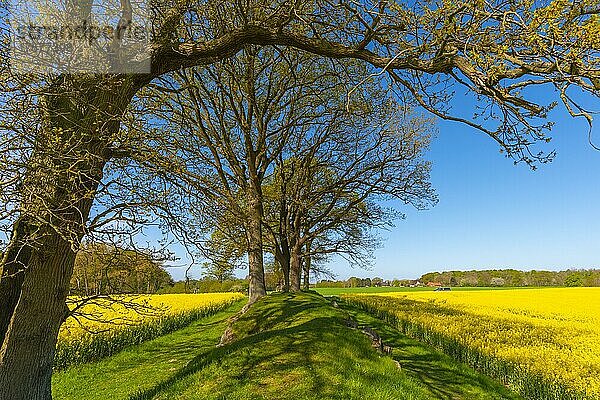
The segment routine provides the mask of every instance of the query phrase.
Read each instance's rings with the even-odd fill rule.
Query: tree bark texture
[[[292,246],[291,251],[291,270],[290,274],[291,286],[291,292],[297,292],[301,291],[302,260],[300,248],[297,244]]]
[[[309,290],[310,286],[310,277],[311,263],[311,259],[310,255],[305,256],[305,257],[303,277],[303,286],[304,290]]]
[[[277,246],[275,257],[281,268],[284,280],[283,292],[289,292],[290,286],[290,251],[289,246],[286,239],[284,237]]]
[[[248,219],[247,230],[248,252],[249,274],[249,303],[253,303],[261,297],[266,295],[266,289],[264,275],[263,242],[262,233],[262,203],[259,194],[255,188],[250,188],[248,195]]]
[[[111,155],[110,146],[120,128],[120,116],[135,92],[133,86],[125,85],[118,87],[100,84],[97,80],[93,85],[83,85],[75,79],[64,78],[43,97],[44,114],[23,181],[20,215],[15,224],[7,251],[2,262],[2,273],[0,277],[0,329],[0,400],[51,400],[51,377],[55,348],[60,327],[68,315],[66,302],[77,250],[83,237],[95,194],[102,177],[104,167]]]
[[[19,218],[16,222],[11,236],[11,240],[3,258],[0,268],[0,348],[10,323],[10,320],[19,298],[25,274],[25,266],[29,264],[32,249],[26,242],[20,239],[26,236],[27,222],[23,218]]]

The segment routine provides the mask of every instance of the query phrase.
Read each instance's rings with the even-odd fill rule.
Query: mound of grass
[[[405,375],[390,358],[382,357],[371,348],[371,343],[361,332],[347,328],[344,322],[346,313],[332,307],[326,300],[317,294],[273,294],[262,299],[251,307],[232,327],[236,341],[228,345],[200,355],[190,363],[171,380],[160,384],[154,389],[141,394],[134,400],[151,399],[226,399],[230,400],[283,399],[424,399],[429,397],[418,383]]]
[[[67,370],[57,375],[54,381],[55,399],[122,399],[126,400],[163,399],[224,399],[231,400],[284,399],[288,400],[313,399],[505,399],[517,398],[500,385],[424,345],[406,338],[392,328],[360,311],[348,308],[334,308],[329,301],[315,293],[269,295],[256,303],[230,327],[236,341],[221,347],[214,347],[226,325],[223,313],[184,329],[132,348],[100,362]],[[382,355],[371,348],[371,342],[360,330],[347,327],[345,322],[351,313],[360,322],[374,327],[395,348],[392,357]],[[401,362],[403,368],[398,368],[395,359]],[[153,358],[157,364],[152,368]]]

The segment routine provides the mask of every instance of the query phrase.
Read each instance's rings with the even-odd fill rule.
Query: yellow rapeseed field
[[[454,339],[464,346],[476,349],[496,359],[507,361],[551,382],[563,385],[590,398],[600,398],[600,288],[546,288],[540,289],[490,290],[435,292],[400,292],[366,296],[358,295],[346,296],[350,299],[393,314],[401,320],[409,321],[424,329]]]
[[[203,294],[176,294],[121,296],[116,298],[117,302],[105,300],[98,300],[84,306],[79,311],[80,316],[76,318],[68,318],[62,327],[59,336],[59,342],[67,342],[81,339],[90,332],[102,332],[113,331],[150,322],[154,320],[172,317],[202,310],[243,299],[243,295],[239,293],[205,293]]]

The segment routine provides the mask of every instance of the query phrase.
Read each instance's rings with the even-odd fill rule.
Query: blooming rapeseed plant
[[[553,385],[564,387],[590,398],[600,398],[600,288],[545,288],[535,289],[454,291],[446,292],[405,292],[378,294],[374,296],[354,295],[345,296],[348,300],[393,315],[397,322],[407,324],[425,338],[435,335],[437,343],[445,340],[444,349],[464,357],[465,350],[472,350],[484,356],[486,360],[499,360],[510,368],[494,366],[493,370],[510,371],[515,374],[527,373]],[[475,364],[491,364],[472,356]],[[523,385],[523,379],[519,378],[519,385]]]

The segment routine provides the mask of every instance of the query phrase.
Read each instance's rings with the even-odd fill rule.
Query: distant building
[[[428,282],[427,285],[429,287],[441,287],[442,285],[442,283],[438,282]]]

